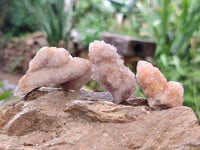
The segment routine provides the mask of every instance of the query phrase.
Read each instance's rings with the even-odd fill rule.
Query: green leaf
[[[0,84],[0,89],[3,85],[3,81],[1,81]]]
[[[19,57],[12,63],[10,70],[10,72],[13,72],[17,65],[25,59],[25,57],[23,56]]]
[[[180,62],[180,58],[178,56],[174,55],[173,58],[174,64],[178,72],[183,75],[185,72],[182,68],[180,64],[182,64]]]
[[[5,99],[8,98],[8,97],[11,93],[13,91],[8,91],[4,92],[4,93],[0,95],[0,101]]]
[[[163,55],[163,53],[160,57],[160,59],[162,63],[164,66],[164,67],[168,67],[168,61],[166,55]]]
[[[70,34],[68,34],[69,30],[71,30],[71,26],[74,24],[72,19],[72,23],[69,23],[69,19],[71,19],[71,13],[73,4],[73,0],[70,0],[70,3],[67,11],[65,12],[64,7],[65,9],[65,1],[63,0],[55,1],[57,0],[46,0],[42,2],[44,3],[38,3],[38,2],[34,4],[30,1],[28,0],[23,0],[25,1],[25,5],[28,11],[30,11],[34,16],[40,25],[41,29],[46,33],[48,43],[52,46],[57,46],[60,40],[65,40],[70,38],[66,36],[70,36]],[[68,42],[68,41],[65,41],[67,46]]]

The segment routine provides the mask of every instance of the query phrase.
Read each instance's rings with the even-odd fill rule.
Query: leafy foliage
[[[1,0],[0,3],[0,30],[1,30],[6,33],[7,32],[12,35],[17,36],[23,33],[28,32],[32,32],[38,29],[36,24],[35,20],[31,14],[24,9],[25,5],[24,5],[23,1],[3,0]],[[30,2],[33,0],[29,0]]]
[[[95,40],[99,40],[99,31],[96,31],[92,30],[94,31],[90,30],[91,31],[85,30],[87,31],[80,31],[81,36],[80,37],[77,42],[78,43],[86,49],[84,50],[88,50],[89,46],[89,43],[94,41]]]
[[[162,63],[158,64],[161,71],[168,80],[177,81],[182,82],[182,83],[184,87],[184,105],[189,106],[193,109],[199,119],[200,119],[200,112],[199,114],[200,106],[200,101],[199,103],[200,96],[198,93],[199,90],[200,92],[200,78],[199,80],[200,73],[199,66],[198,64],[191,61],[183,61],[177,56],[172,56],[174,57],[167,56],[169,57],[165,57],[161,58],[161,62]]]
[[[143,18],[142,22],[146,23],[146,27],[140,29],[145,35],[152,38],[152,39],[156,40],[157,44],[156,57],[162,54],[167,55],[172,55],[170,54],[177,55],[183,57],[187,56],[189,50],[189,46],[188,48],[190,38],[193,36],[194,32],[198,29],[200,22],[200,15],[198,12],[200,9],[200,2],[197,0],[180,0],[182,1],[174,0],[175,1],[169,0],[154,0],[151,2],[145,1],[137,3],[137,7],[142,14]]]
[[[8,98],[11,93],[11,91],[7,91],[1,94],[0,95],[0,101],[5,99]],[[3,85],[3,82],[0,82],[0,89]]]
[[[32,3],[28,0],[24,0],[27,10],[32,13],[40,25],[40,26],[45,33],[46,33],[48,42],[52,46],[57,46],[60,40],[65,40],[66,44],[68,43],[70,34],[71,26],[70,22],[69,21],[71,14],[73,0],[71,0],[67,10],[65,10],[65,1],[63,0],[55,1],[57,0],[49,0],[37,1],[34,3]]]
[[[75,29],[80,33],[80,37],[77,42],[87,50],[90,42],[94,41],[99,39],[99,33],[103,31],[108,30],[108,24],[112,18],[112,13],[114,12],[114,8],[111,6],[105,6],[103,2],[103,0],[89,0],[91,1],[85,0],[80,0],[82,1],[78,1],[76,5],[73,13],[73,19],[76,24],[74,24]]]
[[[18,57],[12,64],[10,70],[10,72],[13,72],[18,64],[22,62],[25,58],[24,56],[20,56],[22,57]]]

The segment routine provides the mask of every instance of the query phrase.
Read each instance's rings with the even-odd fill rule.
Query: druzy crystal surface
[[[137,71],[136,78],[137,82],[141,88],[144,94],[147,98],[149,106],[155,109],[159,109],[163,107],[173,107],[177,106],[182,105],[183,101],[183,97],[184,91],[183,87],[181,83],[172,81],[168,82],[167,81],[166,79],[157,67],[154,67],[152,64],[145,61],[139,61],[137,65]]]
[[[25,75],[20,79],[18,86],[15,92],[15,96],[24,95],[36,88],[44,86],[55,86],[59,85],[66,89],[78,90],[79,89],[90,79],[91,73],[91,64],[88,60],[80,58],[73,58],[68,52],[68,51],[63,48],[49,47],[43,47],[38,51],[36,55],[29,64],[29,68]]]
[[[109,91],[112,95],[115,103],[120,103],[124,101],[130,97],[135,92],[136,88],[136,81],[134,73],[129,69],[130,68],[125,67],[124,62],[121,58],[119,54],[117,53],[117,49],[113,46],[109,44],[107,44],[103,41],[95,41],[92,43],[90,43],[89,48],[89,58],[92,63],[92,69],[93,77],[96,81],[100,83],[101,88],[105,91]]]

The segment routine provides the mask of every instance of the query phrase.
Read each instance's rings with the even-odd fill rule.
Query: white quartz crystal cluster
[[[124,61],[122,60],[115,47],[102,41],[95,41],[90,43],[89,50],[89,60],[84,59],[76,57],[72,57],[65,48],[48,47],[44,47],[39,50],[36,55],[29,64],[29,68],[25,75],[20,79],[18,86],[15,92],[15,96],[24,95],[39,87],[46,86],[60,86],[65,89],[78,90],[85,84],[86,84],[93,74],[93,79],[100,83],[102,89],[111,93],[113,97],[115,103],[118,104],[126,100],[135,93],[136,87],[136,83],[138,83],[147,99],[149,106],[154,109],[159,109],[162,107],[173,107],[177,106],[182,105],[184,91],[183,87],[181,83],[171,81],[167,82],[166,78],[162,74],[156,66],[155,68],[152,64],[145,61],[139,61],[137,65],[137,70],[136,79],[134,73],[128,68],[124,65]]]
[[[95,41],[89,45],[89,56],[90,60],[92,63],[92,72],[94,75],[94,79],[98,82],[100,83],[101,87],[104,91],[109,91],[112,95],[115,102],[116,103],[120,103],[124,101],[130,97],[135,92],[136,88],[136,82],[135,75],[129,68],[125,67],[124,62],[120,57],[117,52],[117,49],[113,46],[109,44],[107,44],[103,41]]]
[[[81,88],[83,85],[87,83],[91,76],[91,62],[85,59],[74,57],[74,58],[63,48],[47,47],[43,47],[38,51],[36,55],[29,64],[29,68],[25,75],[20,79],[19,83],[15,92],[15,96],[24,95],[33,90],[36,88],[44,86],[55,86],[60,85],[67,89],[77,90]]]

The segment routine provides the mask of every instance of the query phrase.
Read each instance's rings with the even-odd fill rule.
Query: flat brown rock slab
[[[20,101],[10,102],[0,106],[0,149],[25,149],[23,150],[32,149],[50,149],[61,150],[65,149],[80,150],[90,150],[94,149],[103,150],[120,150],[145,149],[149,150],[160,149],[177,149],[179,150],[200,149],[200,130],[198,121],[192,110],[188,107],[183,106],[159,111],[152,111],[145,103],[145,99],[141,99],[142,103],[136,102],[140,100],[133,97],[132,102],[128,101],[135,106],[127,105],[117,105],[112,102],[111,94],[103,92],[99,93],[95,92],[77,91],[64,91],[60,89],[47,89],[37,90],[30,93]]]
[[[138,57],[142,58],[153,57],[155,52],[156,46],[157,45],[153,42],[148,41],[140,39],[137,39],[133,37],[128,36],[124,36],[116,34],[110,33],[101,33],[99,38],[107,43],[108,43],[117,47],[118,53],[119,53],[124,56],[128,58],[133,57]]]

